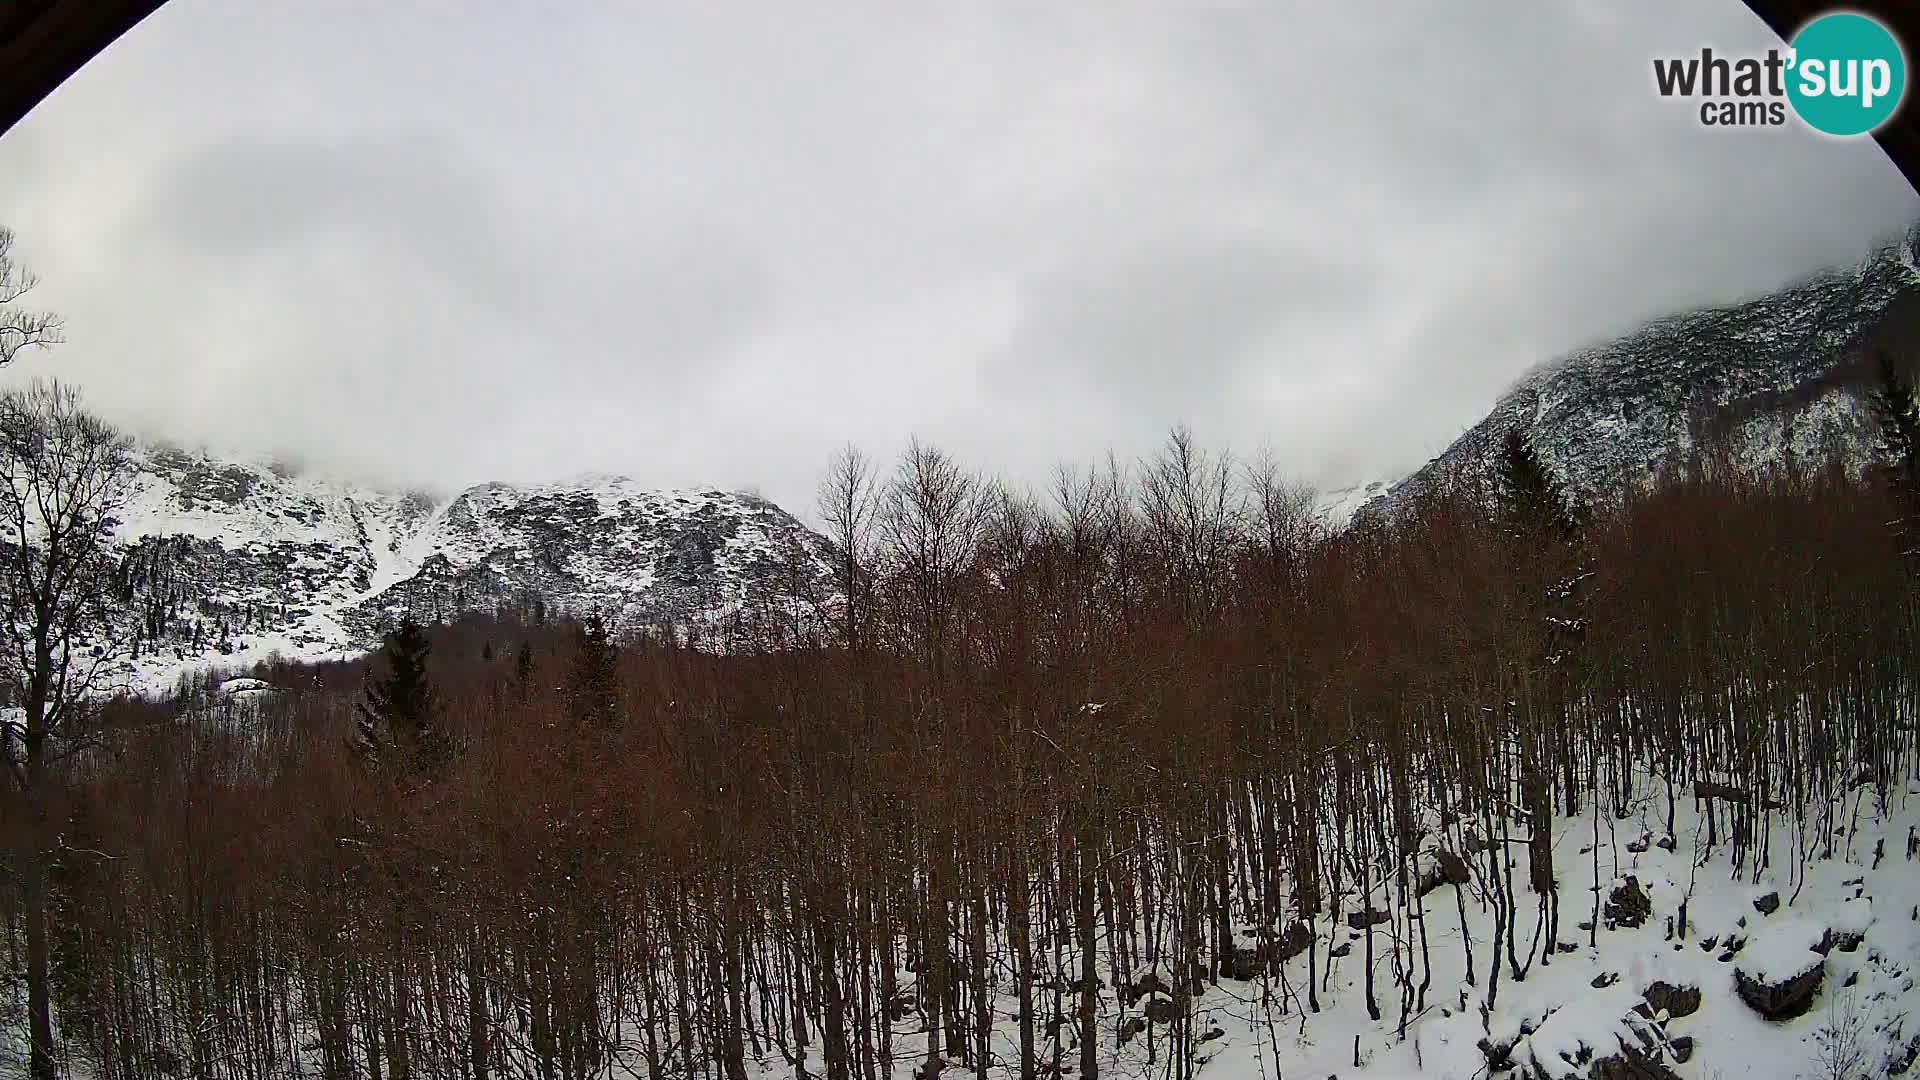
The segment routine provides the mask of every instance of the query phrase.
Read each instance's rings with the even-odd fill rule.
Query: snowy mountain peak
[[[1455,473],[1483,477],[1508,430],[1527,431],[1547,463],[1561,471],[1574,493],[1590,498],[1616,489],[1620,483],[1684,463],[1703,436],[1723,437],[1737,460],[1752,463],[1815,459],[1835,447],[1863,460],[1878,444],[1863,393],[1871,374],[1861,362],[1864,347],[1873,340],[1920,342],[1920,225],[1856,263],[1742,303],[1679,313],[1655,320],[1616,340],[1572,352],[1523,374],[1483,419],[1426,466],[1356,507],[1355,521],[1390,513]]]
[[[601,612],[619,629],[712,624],[756,598],[817,590],[825,577],[826,542],[780,508],[757,496],[714,489],[657,491],[626,477],[601,474],[562,484],[482,483],[444,499],[418,493],[395,493],[160,444],[137,447],[137,474],[117,533],[126,550],[124,594],[137,653],[134,682],[148,688],[169,683],[180,671],[218,661],[236,665],[275,653],[310,657],[356,652],[376,644],[382,628],[405,613],[429,620],[537,603],[555,613]]]

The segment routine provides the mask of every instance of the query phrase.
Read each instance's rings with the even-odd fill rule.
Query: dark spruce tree
[[[1585,618],[1580,614],[1582,584],[1591,576],[1583,562],[1579,541],[1587,513],[1543,460],[1529,438],[1516,427],[1506,434],[1496,466],[1496,520],[1511,548],[1516,571],[1549,624],[1545,662],[1558,667],[1571,655],[1585,631]]]
[[[534,660],[531,644],[523,640],[517,648],[514,664],[514,684],[518,700],[524,703],[529,695],[534,671]]]
[[[1572,665],[1585,629],[1580,586],[1585,579],[1577,543],[1585,516],[1557,474],[1547,466],[1528,435],[1515,426],[1506,432],[1496,464],[1496,521],[1511,552],[1512,567],[1528,618],[1541,621],[1540,652],[1529,661],[1541,685],[1552,690],[1540,710],[1525,717],[1519,741],[1522,802],[1534,821],[1547,821],[1553,813],[1553,777],[1556,767],[1572,768],[1572,753],[1548,734],[1565,727],[1547,716],[1564,711],[1561,694],[1573,676]],[[1529,885],[1538,897],[1540,926],[1546,930],[1547,949],[1539,954],[1543,964],[1551,963],[1552,943],[1557,940],[1559,906],[1550,829],[1535,829],[1528,843]],[[1527,967],[1514,960],[1511,938],[1508,951],[1516,979],[1523,978]],[[1575,812],[1573,783],[1566,784],[1569,814]]]
[[[1495,464],[1498,511],[1505,532],[1520,541],[1533,542],[1555,534],[1564,540],[1579,530],[1583,514],[1561,480],[1544,462],[1529,436],[1515,426],[1506,432]]]
[[[431,682],[429,668],[431,645],[424,627],[410,615],[404,618],[398,628],[385,636],[381,656],[387,669],[383,677],[369,677],[359,709],[359,731],[362,750],[378,761],[417,776],[433,775],[446,763],[448,747],[437,722],[437,700]]]
[[[1869,396],[1870,407],[1879,425],[1885,446],[1884,476],[1897,497],[1902,509],[1901,515],[1892,524],[1909,568],[1920,569],[1920,562],[1914,557],[1920,554],[1920,405],[1910,373],[1890,350],[1880,349],[1873,356],[1878,381]]]
[[[617,646],[602,616],[596,611],[575,630],[574,653],[568,691],[574,715],[584,726],[602,729],[614,727],[619,714],[618,695]]]

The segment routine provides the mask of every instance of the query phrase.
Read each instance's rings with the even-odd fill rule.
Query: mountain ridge
[[[1768,294],[1656,317],[1626,334],[1553,357],[1522,374],[1497,398],[1486,414],[1427,463],[1381,489],[1350,487],[1322,505],[1334,526],[1379,521],[1413,504],[1451,479],[1484,480],[1506,432],[1520,427],[1579,499],[1596,500],[1669,468],[1682,467],[1693,450],[1711,439],[1724,440],[1737,461],[1751,467],[1767,462],[1822,460],[1830,449],[1858,464],[1877,452],[1877,435],[1863,392],[1872,380],[1863,358],[1866,345],[1879,340],[1910,342],[1920,337],[1920,222],[1851,265],[1821,271]]]
[[[382,631],[406,613],[437,622],[476,612],[540,609],[579,617],[596,611],[622,633],[658,630],[685,633],[717,628],[761,600],[801,604],[819,596],[827,578],[828,543],[787,511],[756,495],[711,488],[651,489],[623,476],[605,474],[548,484],[481,483],[440,498],[422,492],[397,492],[153,441],[135,443],[133,480],[115,533],[124,555],[118,584],[131,654],[124,671],[131,689],[162,690],[184,672],[207,666],[240,667],[273,656],[313,659],[356,654],[377,645]]]

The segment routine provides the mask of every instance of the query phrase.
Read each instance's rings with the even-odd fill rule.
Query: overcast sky
[[[1774,43],[1740,1],[1277,4],[1267,0],[814,0],[479,4],[449,0],[172,0],[0,139],[0,211],[69,327],[69,344],[19,361],[6,378],[52,373],[79,383],[98,409],[135,429],[436,488],[614,470],[660,486],[751,486],[804,513],[829,453],[849,439],[886,458],[915,433],[990,472],[1037,484],[1056,461],[1147,451],[1176,420],[1237,451],[1270,446],[1297,476],[1330,487],[1399,475],[1439,451],[1528,366],[1666,311],[1746,295],[1858,254],[1920,213],[1920,203],[1876,146],[1789,129],[1706,131],[1691,107],[1653,94],[1651,57]]]

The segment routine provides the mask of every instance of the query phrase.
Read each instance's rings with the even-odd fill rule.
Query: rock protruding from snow
[[[1698,986],[1678,986],[1664,981],[1656,980],[1648,986],[1643,996],[1647,1008],[1652,1016],[1657,1017],[1663,1013],[1672,1018],[1685,1017],[1699,1011],[1703,994]]]
[[[1741,952],[1735,971],[1736,990],[1742,1000],[1767,1020],[1787,1020],[1804,1014],[1810,1007],[1824,979],[1826,958],[1823,952],[1830,941],[1826,925],[1804,917],[1789,917],[1754,934]]]
[[[1652,913],[1652,901],[1640,884],[1637,877],[1629,876],[1615,886],[1608,898],[1603,913],[1610,926],[1634,928],[1643,926]]]
[[[1832,945],[1842,952],[1853,952],[1859,947],[1874,920],[1871,899],[1863,895],[1843,901],[1830,920],[1830,936]]]
[[[1470,869],[1465,859],[1455,852],[1443,848],[1436,850],[1433,854],[1436,877],[1433,882],[1434,888],[1441,884],[1466,885],[1471,881]]]
[[[1369,908],[1364,908],[1347,914],[1347,922],[1350,929],[1358,931],[1383,924],[1391,920],[1392,916],[1388,911]]]
[[[1259,976],[1264,967],[1264,945],[1257,948],[1241,946],[1231,946],[1222,952],[1218,959],[1219,977],[1241,982],[1253,981]]]
[[[1633,1010],[1641,1002],[1630,986],[1619,984],[1582,996],[1556,1010],[1514,1048],[1513,1057],[1521,1075],[1536,1080],[1679,1080],[1668,1063],[1666,1040],[1660,1028]]]

